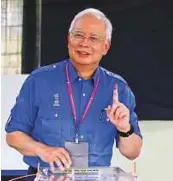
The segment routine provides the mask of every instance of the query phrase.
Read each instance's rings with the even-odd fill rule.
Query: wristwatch
[[[117,130],[119,135],[122,137],[128,137],[132,134],[134,133],[134,129],[132,125],[130,123],[130,130],[126,132],[122,132],[118,130]]]

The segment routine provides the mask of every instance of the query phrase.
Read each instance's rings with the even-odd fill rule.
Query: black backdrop
[[[140,120],[173,120],[173,5],[172,0],[168,1],[168,0],[119,0],[114,1],[108,0],[103,1],[95,0],[42,0],[42,25],[41,48],[41,66],[56,62],[68,57],[66,44],[67,42],[66,38],[69,26],[75,14],[81,10],[90,7],[98,8],[106,14],[110,19],[113,25],[112,45],[108,54],[102,60],[101,65],[106,68],[123,76],[127,81],[135,94],[137,103],[137,112]],[[36,30],[34,26],[34,22],[32,22],[33,27],[28,25],[31,24],[31,20],[36,20],[36,13],[32,13],[37,8],[31,8],[27,3],[32,3],[33,7],[35,6],[34,0],[25,0],[24,7],[29,10],[24,12],[23,31],[23,73],[29,73],[36,68],[37,61],[35,48],[32,43],[36,41]]]

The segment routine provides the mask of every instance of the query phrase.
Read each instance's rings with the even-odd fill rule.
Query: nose
[[[89,39],[90,38],[86,37],[80,42],[80,45],[84,47],[88,47],[89,45]]]

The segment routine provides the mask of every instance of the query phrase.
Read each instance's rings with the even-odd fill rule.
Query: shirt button
[[[87,94],[83,93],[83,97],[84,96]]]
[[[79,82],[80,81],[83,79],[79,78]]]
[[[58,114],[54,114],[55,117],[58,117]]]

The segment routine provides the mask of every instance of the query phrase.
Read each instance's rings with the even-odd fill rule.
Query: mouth
[[[85,58],[89,56],[91,54],[85,51],[77,50],[76,53],[77,53],[79,57]]]

